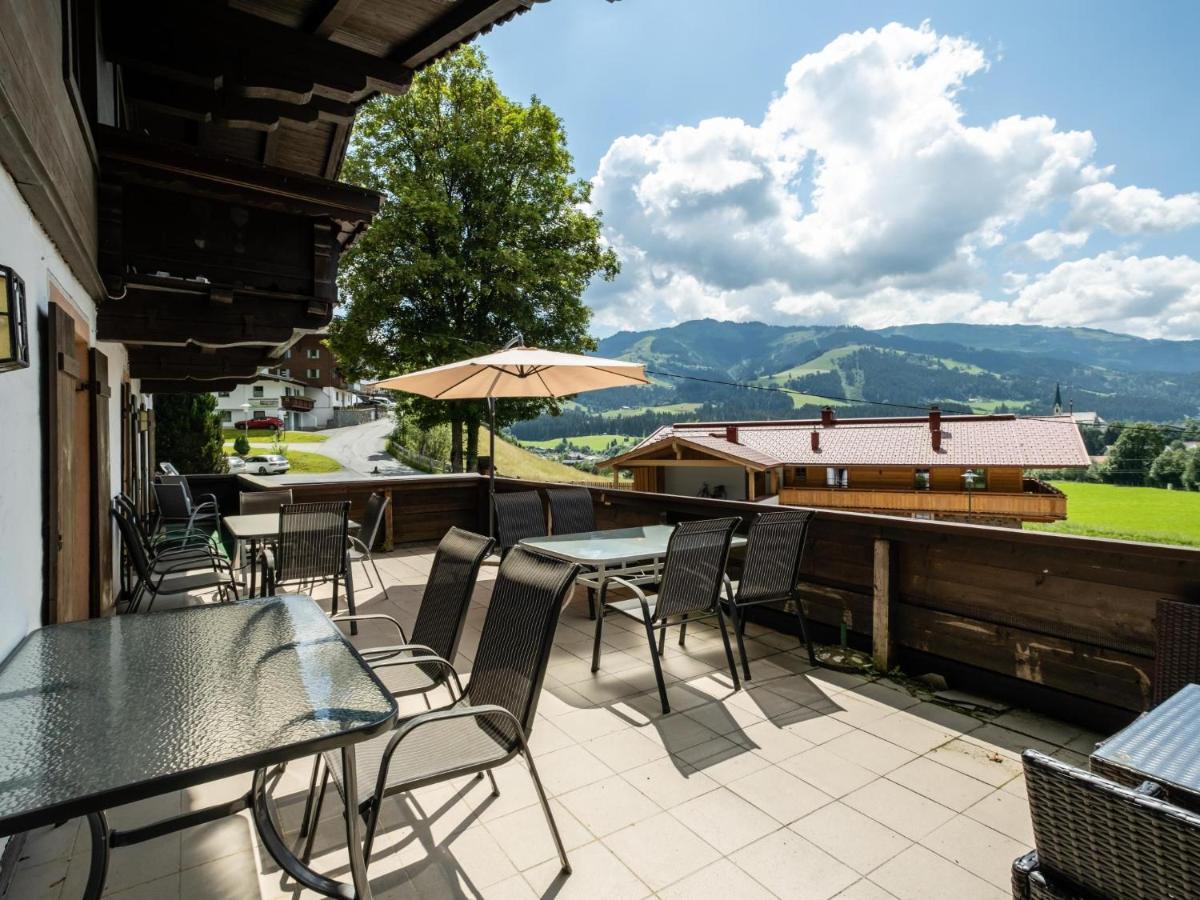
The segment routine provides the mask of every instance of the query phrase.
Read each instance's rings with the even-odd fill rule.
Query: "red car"
[[[281,430],[285,427],[285,423],[279,417],[263,417],[240,421],[235,423],[234,427],[238,429],[265,430],[277,431]]]

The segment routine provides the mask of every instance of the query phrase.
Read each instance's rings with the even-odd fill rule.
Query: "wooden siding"
[[[1026,520],[1056,520],[1066,517],[1066,497],[1060,494],[1042,493],[1001,493],[994,490],[968,492],[944,490],[929,491],[840,488],[784,487],[780,493],[780,502],[789,505],[881,512],[922,512],[946,514],[1014,517]],[[856,483],[851,475],[851,485]]]

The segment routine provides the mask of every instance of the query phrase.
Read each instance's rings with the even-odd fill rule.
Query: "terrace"
[[[527,776],[518,762],[498,769],[499,797],[473,778],[388,800],[370,873],[376,897],[564,897],[1007,897],[1012,860],[1033,846],[1019,753],[1030,746],[1082,767],[1093,745],[1146,707],[1154,652],[1154,602],[1160,597],[1194,597],[1200,588],[1197,552],[821,510],[810,534],[803,574],[804,595],[823,640],[836,640],[835,626],[847,623],[850,642],[873,650],[881,670],[941,674],[983,706],[952,703],[918,681],[811,668],[786,617],[767,612],[746,631],[755,679],[734,692],[715,630],[690,628],[684,648],[669,640],[664,661],[673,712],[661,714],[643,635],[619,617],[607,618],[602,669],[590,673],[592,631],[582,590],[562,614],[531,742],[575,871],[563,877]],[[115,852],[108,885],[112,897],[257,897],[308,896],[280,873],[243,814]],[[350,497],[355,515],[372,489],[392,493],[386,540],[395,548],[376,557],[392,598],[360,587],[359,611],[391,613],[407,626],[413,621],[437,537],[451,524],[483,530],[487,482],[474,475],[292,485],[299,501]],[[78,821],[31,835],[12,888],[14,897],[77,897],[87,870],[88,836]],[[596,489],[593,498],[600,528],[754,510],[751,504]],[[246,786],[229,781],[145,801],[110,814],[118,827],[232,798]],[[314,867],[344,878],[348,867],[338,802],[329,802],[317,833]],[[308,766],[293,763],[273,793],[289,838],[294,841],[308,786]],[[456,666],[468,672],[497,568],[483,566]],[[216,476],[199,480],[222,500],[271,483],[266,478]],[[358,646],[374,646],[390,637],[364,626]],[[502,478],[500,489],[527,489],[530,485]]]

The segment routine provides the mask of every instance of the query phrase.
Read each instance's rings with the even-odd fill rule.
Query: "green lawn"
[[[283,431],[280,437],[280,441],[285,444],[298,443],[317,443],[327,441],[327,436],[317,433],[297,431]],[[259,443],[270,443],[273,439],[272,433],[265,430],[251,430],[248,435],[252,444]],[[233,428],[222,428],[223,439],[228,442],[234,440],[243,431]]]
[[[598,453],[607,450],[612,441],[616,440],[620,445],[630,445],[637,440],[626,435],[608,433],[610,434],[592,434],[570,437],[566,439],[571,446],[587,449],[591,452]],[[538,441],[520,441],[523,446],[534,447],[551,450],[557,448],[561,443],[562,439],[550,439]]]
[[[553,481],[611,483],[611,475],[595,475],[555,461],[543,458],[507,441],[496,439],[496,469],[498,474],[508,476],[538,481]],[[479,452],[486,455],[488,444],[487,428],[481,427],[479,434]]]
[[[321,474],[339,471],[343,468],[336,460],[318,453],[306,452],[289,449],[284,453],[290,464],[289,474]],[[258,440],[259,433],[252,433],[251,455],[273,453],[272,443],[263,443]],[[225,455],[235,455],[232,441],[227,441],[224,445]]]
[[[1028,523],[1025,528],[1061,533],[1158,543],[1200,546],[1200,492],[1170,491],[1164,489],[1075,482],[1052,482],[1068,496],[1068,517],[1066,521],[1046,524]]]
[[[607,410],[600,413],[603,418],[614,419],[642,414],[647,412],[656,413],[682,413],[693,412],[703,404],[696,402],[681,402],[673,404],[665,404],[657,406],[639,406],[622,409]]]

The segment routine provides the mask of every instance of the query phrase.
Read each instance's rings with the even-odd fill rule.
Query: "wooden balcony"
[[[314,407],[314,402],[311,398],[299,396],[284,396],[280,398],[280,405],[283,409],[298,412],[306,412],[311,411]]]
[[[1053,488],[1031,479],[1026,479],[1024,492],[901,490],[789,486],[779,490],[780,504],[810,507],[842,509],[884,514],[927,513],[933,515],[1000,517],[1042,522],[1066,519],[1066,496]]]

